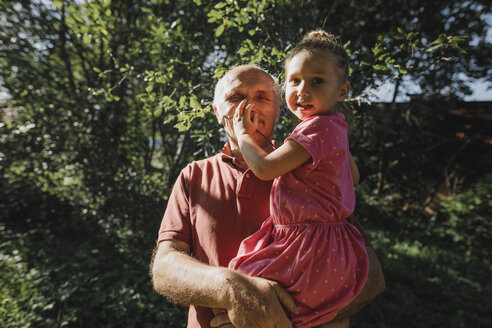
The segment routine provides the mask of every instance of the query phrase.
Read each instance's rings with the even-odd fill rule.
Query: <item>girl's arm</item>
[[[258,119],[257,115],[251,115],[251,108],[245,105],[246,101],[239,104],[234,117],[234,129],[238,142],[239,147],[246,162],[249,167],[257,177],[263,180],[270,180],[288,172],[311,160],[311,155],[302,145],[290,139],[277,149],[269,154],[259,147],[251,135],[258,128]]]
[[[251,136],[247,134],[244,134],[238,137],[238,141],[241,152],[247,164],[257,177],[263,180],[270,180],[279,176],[283,175],[309,161],[312,157],[307,150],[298,143],[290,139],[281,146],[269,154],[259,147]]]

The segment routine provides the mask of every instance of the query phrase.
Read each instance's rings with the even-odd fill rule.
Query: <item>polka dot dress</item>
[[[368,267],[368,260],[362,235],[356,228],[345,220],[353,212],[355,205],[355,198],[349,160],[347,129],[343,114],[336,113],[329,115],[312,117],[300,123],[286,140],[294,140],[306,148],[311,155],[313,162],[301,166],[274,180],[271,193],[270,210],[271,215],[263,224],[260,230],[242,242],[237,257],[230,262],[229,267],[253,276],[259,276],[278,281],[291,293],[299,309],[299,315],[291,315],[292,322],[300,328],[317,326],[333,319],[341,308],[345,307],[359,294],[367,279]]]

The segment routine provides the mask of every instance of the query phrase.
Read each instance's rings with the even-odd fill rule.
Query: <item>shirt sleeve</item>
[[[189,191],[191,171],[191,166],[189,165],[184,169],[182,170],[177,180],[176,181],[168,201],[167,206],[159,230],[157,243],[166,240],[177,240],[186,243],[191,246],[192,239],[191,234],[191,225],[189,201]]]
[[[346,142],[347,126],[343,114],[334,115],[321,116],[317,116],[302,122],[295,128],[291,135],[287,137],[285,141],[290,140],[294,140],[304,147],[310,154],[312,158],[312,164],[309,164],[310,172],[319,166],[321,160],[328,157],[332,156],[338,152],[344,152],[344,143]],[[340,153],[339,155],[344,155]]]

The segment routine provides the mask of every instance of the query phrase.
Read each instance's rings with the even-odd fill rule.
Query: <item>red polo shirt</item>
[[[227,144],[221,153],[209,158],[188,164],[181,172],[173,188],[159,231],[158,242],[165,240],[179,240],[190,245],[193,256],[200,261],[211,265],[227,267],[230,260],[235,257],[241,241],[259,229],[264,220],[269,216],[269,198],[272,181],[262,181],[232,157],[229,146]],[[209,323],[213,316],[211,309],[190,305],[188,327],[210,327]]]

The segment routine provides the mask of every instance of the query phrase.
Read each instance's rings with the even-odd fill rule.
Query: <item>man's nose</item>
[[[297,91],[297,96],[301,97],[303,96],[307,96],[309,93],[309,89],[305,80],[302,80],[298,86]]]
[[[252,115],[257,112],[257,107],[255,102],[253,101],[248,101],[246,105],[247,106],[249,106],[249,108],[251,115]]]

